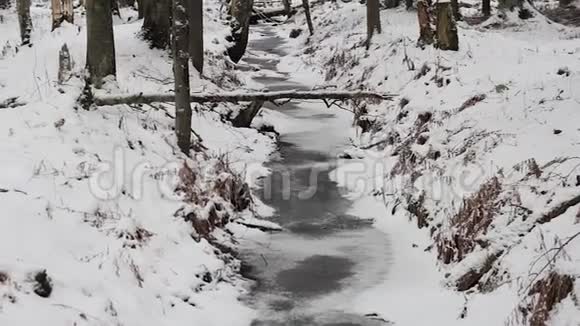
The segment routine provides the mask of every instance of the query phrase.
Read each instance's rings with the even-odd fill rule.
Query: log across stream
[[[332,110],[319,103],[288,103],[275,111],[277,121],[286,126],[280,127],[279,158],[273,159],[269,166],[272,171],[271,176],[263,181],[264,188],[258,194],[265,203],[276,210],[272,219],[283,227],[284,231],[254,238],[250,237],[241,239],[241,250],[245,275],[256,280],[253,290],[244,300],[258,311],[260,316],[252,325],[282,325],[367,326],[388,324],[348,310],[356,294],[382,280],[388,272],[390,257],[389,242],[385,235],[372,227],[372,223],[347,214],[351,202],[341,194],[341,190],[328,174],[336,167],[335,158],[340,149],[347,145],[348,132],[352,122],[351,113],[340,110]],[[310,87],[293,81],[293,75],[276,71],[277,58],[285,55],[283,50],[284,38],[276,35],[276,26],[261,25],[254,28],[248,56],[243,63],[261,68],[254,80],[272,91],[288,89],[309,89]]]

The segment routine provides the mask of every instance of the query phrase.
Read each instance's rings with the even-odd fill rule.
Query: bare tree
[[[203,23],[203,0],[189,0],[189,23],[190,27],[189,32],[189,53],[194,68],[201,74],[203,73],[204,57]]]
[[[111,1],[95,0],[86,0],[87,30],[87,67],[91,83],[98,88],[102,86],[104,77],[111,75],[116,76],[115,51],[113,29]]]
[[[380,34],[382,32],[380,18],[380,9],[379,0],[367,0],[366,6],[367,18],[367,39],[366,44],[367,50],[370,46],[372,37],[375,31]]]
[[[188,0],[173,0],[173,55],[174,63],[173,67],[175,86],[175,127],[178,146],[184,153],[188,155],[191,144],[191,126],[192,112],[190,102],[189,63],[189,32],[190,28],[189,24],[188,5]]]
[[[432,44],[434,40],[434,33],[431,24],[432,21],[430,9],[430,0],[419,0],[417,3],[418,18],[420,30],[420,36],[418,41],[420,45],[427,44]]]
[[[309,0],[302,0],[303,7],[305,12],[307,24],[309,29],[310,35],[313,35],[314,33],[314,29],[311,14],[309,3]]]
[[[51,0],[52,18],[52,28],[53,30],[57,28],[61,25],[63,21],[67,21],[70,23],[74,23],[74,19],[73,0]]]
[[[234,43],[234,45],[228,49],[228,53],[233,62],[239,62],[245,53],[248,43],[250,19],[252,15],[253,0],[230,0],[229,14],[234,18],[231,25],[232,33],[231,39]]]
[[[452,11],[452,7],[450,2],[438,2],[436,6],[437,14],[437,45],[440,49],[445,50],[451,50],[458,51],[458,39],[456,23]]]
[[[168,47],[170,42],[171,16],[171,0],[140,0],[140,6],[142,3],[144,20],[142,30],[144,38],[150,42],[151,46],[155,48],[164,49]]]
[[[30,12],[30,7],[31,3],[30,0],[17,0],[17,6],[18,16],[20,31],[21,40],[23,45],[27,45],[30,44],[30,40],[32,29],[32,22]]]

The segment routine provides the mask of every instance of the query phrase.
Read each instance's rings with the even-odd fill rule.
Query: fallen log
[[[212,103],[227,102],[231,103],[248,102],[274,102],[278,100],[333,100],[337,101],[356,100],[361,100],[365,99],[377,101],[391,100],[395,95],[365,91],[304,91],[291,90],[287,91],[243,93],[237,92],[211,93],[197,93],[191,94],[190,99],[192,103]],[[174,102],[176,96],[172,93],[164,94],[142,94],[116,95],[95,95],[93,99],[95,105],[100,106],[128,104],[147,104],[163,102]]]

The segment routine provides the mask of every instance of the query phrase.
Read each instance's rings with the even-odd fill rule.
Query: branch
[[[391,100],[395,95],[391,94],[379,93],[367,91],[305,91],[289,90],[291,91],[267,92],[241,93],[237,92],[211,93],[201,93],[191,94],[190,99],[191,103],[226,102],[232,103],[245,102],[254,102],[259,101],[270,102],[283,99],[290,100],[320,100],[327,99],[340,101],[362,99],[367,99],[380,101],[387,100]],[[148,104],[158,102],[174,102],[175,98],[175,94],[142,94],[118,95],[95,95],[93,103],[99,106],[127,104]]]

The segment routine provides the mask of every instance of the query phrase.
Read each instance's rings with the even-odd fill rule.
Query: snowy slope
[[[259,202],[236,208],[235,198],[245,176],[249,182],[268,171],[261,165],[273,149],[272,139],[251,129],[235,129],[222,122],[219,114],[204,108],[197,108],[192,126],[208,149],[198,153],[194,160],[185,158],[177,149],[172,131],[174,110],[170,105],[150,107],[104,107],[85,112],[74,103],[81,93],[85,51],[84,21],[77,12],[77,22],[50,32],[49,10],[40,3],[32,10],[34,24],[33,47],[19,47],[16,16],[13,11],[0,11],[5,20],[0,27],[0,101],[16,96],[27,105],[0,110],[0,325],[31,325],[43,323],[53,325],[248,325],[255,314],[236,300],[244,292],[245,282],[237,274],[239,262],[230,255],[219,252],[212,243],[234,246],[230,233],[218,228],[207,236],[193,229],[209,220],[217,226],[246,217],[252,219]],[[171,63],[167,53],[152,49],[137,37],[141,21],[124,22],[135,13],[124,11],[115,28],[118,80],[108,86],[110,92],[164,92],[171,89]],[[208,52],[206,79],[192,76],[192,88],[213,90],[236,87],[235,73],[228,71],[223,56],[223,36],[228,30],[217,18],[215,6],[209,4],[206,20]],[[64,43],[68,44],[74,64],[73,77],[63,85],[57,85],[58,52]],[[214,111],[227,112],[232,107],[216,107]],[[244,227],[238,225],[230,229],[244,232]],[[244,175],[247,167],[253,174]]]
[[[316,34],[309,38],[305,33],[294,41],[295,54],[281,65],[285,70],[324,74],[327,86],[354,89],[362,88],[398,94],[398,99],[389,103],[363,103],[357,108],[359,117],[349,156],[359,159],[344,162],[333,177],[350,190],[357,203],[352,209],[355,215],[377,218],[377,224],[392,241],[395,263],[384,283],[362,295],[356,308],[362,313],[376,313],[398,325],[579,325],[580,307],[576,299],[580,289],[580,230],[578,201],[580,173],[578,168],[580,103],[580,63],[579,30],[550,23],[539,17],[523,22],[510,13],[508,28],[487,28],[493,21],[475,27],[460,23],[458,52],[442,52],[431,47],[417,48],[418,28],[416,13],[399,9],[382,11],[383,34],[375,35],[369,51],[365,50],[365,8],[357,3],[329,3],[313,8]],[[293,28],[306,29],[302,15],[287,24],[286,34]]]

